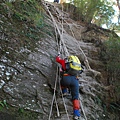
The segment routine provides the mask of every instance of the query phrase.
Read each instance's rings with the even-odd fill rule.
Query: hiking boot
[[[72,98],[71,94],[67,93],[64,93],[59,96],[63,97],[62,96],[69,99],[73,99]]]
[[[63,97],[69,96],[71,95],[67,92],[65,93],[63,93]]]
[[[76,120],[80,120],[80,117],[78,116],[74,116],[73,119]]]
[[[81,111],[77,110],[72,111],[74,112],[74,117],[73,115],[74,120],[80,120],[80,112]]]
[[[62,88],[62,94],[68,93],[68,89],[66,88]]]

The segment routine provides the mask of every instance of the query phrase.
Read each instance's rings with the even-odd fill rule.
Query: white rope
[[[58,74],[58,68],[57,66],[56,78],[55,84],[53,97],[51,105],[51,107],[49,115],[49,119],[47,120],[50,120],[52,113],[53,104],[55,99],[55,95],[57,82]]]
[[[61,93],[64,106],[65,110],[68,120],[70,120],[69,115],[67,109],[67,108],[64,97],[63,96],[61,87],[60,82],[60,75],[59,77],[59,81],[60,93]],[[60,69],[59,71],[59,76],[60,74]]]
[[[62,8],[62,36],[63,34],[63,4],[61,4]]]
[[[79,48],[79,49],[82,53],[84,57],[84,61],[85,65],[88,70],[91,70],[91,68],[88,61],[87,57],[84,52],[80,46],[78,41],[77,41],[73,32],[69,24],[65,21],[66,23],[69,27],[74,39],[75,39]],[[81,36],[81,32],[82,32],[80,29],[80,36]],[[81,37],[79,38],[81,39]]]
[[[79,97],[81,108],[83,112],[83,114],[85,118],[85,120],[87,120],[87,119],[83,106],[82,101],[79,93]]]
[[[55,101],[57,112],[57,116],[60,117],[60,114],[57,102],[56,97],[55,95]]]
[[[83,51],[79,45],[80,52],[81,51],[84,56],[84,57],[86,64],[85,64],[87,68],[87,69],[91,69],[86,56],[84,52]],[[82,104],[82,101],[79,93],[79,97],[81,108],[83,112],[85,119],[86,120],[87,120],[86,114],[85,113],[84,108]],[[70,29],[72,34],[75,39],[75,36],[71,29],[70,27]],[[77,41],[78,45],[80,44],[78,43]],[[67,22],[66,23],[69,25]]]
[[[60,37],[61,39],[60,39],[59,47],[60,47],[60,51],[57,52],[61,52],[62,51],[62,53],[61,53],[62,57],[65,57],[63,56],[63,49],[64,49],[64,52],[65,52],[65,50],[64,47],[63,46],[65,46],[64,41],[62,41],[64,39],[62,37],[63,36],[63,16],[62,16],[62,33],[60,34]],[[63,100],[64,108],[65,108],[65,110],[68,120],[70,120],[70,118],[69,118],[69,114],[68,115],[67,106],[66,106],[65,100],[62,93],[61,85],[60,85],[60,70],[59,70],[59,87],[60,87],[60,92],[62,96],[62,100]],[[62,11],[63,11],[63,5],[61,4],[62,5]],[[61,44],[63,44],[63,46]],[[62,47],[64,48],[62,49]],[[61,43],[61,42],[63,42]]]
[[[91,70],[91,68],[89,64],[88,60],[84,52],[80,46],[77,40],[76,39],[74,34],[69,24],[65,21],[66,23],[70,28],[70,30],[73,36],[73,39],[74,37],[77,42],[77,45],[79,45],[79,48],[83,55],[85,60],[84,61],[87,69],[90,70]],[[84,109],[80,95],[79,93],[79,97],[81,108],[83,112],[85,119],[86,120],[87,120],[87,119]],[[81,36],[81,32],[82,32],[81,30],[80,35]],[[81,37],[80,37],[80,38],[81,38]]]
[[[55,26],[57,30],[59,35],[60,35],[60,39],[64,47],[64,50],[66,54],[66,56],[69,56],[69,53],[66,47],[66,46],[63,39],[63,27],[62,27],[62,33],[60,31],[56,22],[53,16],[46,5],[45,4],[46,8],[50,16],[51,16],[53,23]],[[62,8],[63,9],[63,8]],[[62,26],[63,26],[63,25]]]
[[[56,86],[58,77],[57,73],[58,75],[58,68],[57,66],[56,78],[54,92],[53,97],[51,105],[51,107],[49,115],[49,120],[50,120],[52,114],[52,110],[54,101],[55,99],[56,103],[57,111],[58,111],[59,110],[57,106],[57,103],[55,95]],[[57,30],[60,36],[60,51],[61,49],[61,41],[64,46],[65,49],[65,45],[63,39],[62,41],[62,36],[60,31],[54,19],[54,18],[49,10],[47,6],[45,7],[47,8],[49,15],[50,13],[50,15]],[[63,94],[62,96],[64,105],[67,116],[68,120],[70,120],[69,117],[67,110],[67,109],[64,98],[63,99]],[[59,112],[56,113],[59,115],[57,116],[60,116]],[[63,26],[62,28],[62,35],[63,33]],[[66,50],[67,50],[67,49],[66,48]],[[67,54],[68,54],[68,53],[67,52]]]
[[[60,51],[57,52],[60,52],[61,50],[61,42],[62,42],[64,51],[66,56],[69,56],[69,53],[64,42],[63,37],[63,15],[62,18],[62,35],[57,25],[53,16],[49,10],[47,6],[46,7],[48,12],[51,17],[56,28],[60,36],[60,50],[59,48]],[[49,116],[49,120],[50,120],[50,116],[51,118],[52,110],[54,101],[55,99],[57,105],[57,103],[55,95],[57,81],[58,75],[57,76],[58,72],[58,68],[57,66],[56,78],[54,91],[53,100],[52,98],[51,108]],[[63,95],[63,93],[62,96],[62,97],[64,105],[68,120],[70,120],[67,110],[67,109]],[[82,101],[81,103],[81,107],[83,111],[85,118],[87,120],[87,118],[84,111],[82,104]],[[60,86],[60,91],[62,94],[62,91]],[[59,110],[57,106],[56,104],[57,109],[57,112]],[[63,5],[62,7],[62,12],[63,10]],[[59,83],[60,81],[60,76],[59,78]],[[58,117],[60,115],[58,112]]]

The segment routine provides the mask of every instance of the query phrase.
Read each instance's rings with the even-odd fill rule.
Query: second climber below
[[[72,55],[67,58],[63,59],[60,58],[60,54],[58,54],[58,56],[56,58],[56,62],[60,63],[62,67],[62,71],[63,71],[61,82],[62,94],[65,94],[67,92],[67,88],[70,88],[72,98],[73,108],[73,119],[75,120],[79,120],[81,115],[80,112],[80,108],[79,93],[79,87],[78,74],[81,74],[83,71],[79,60],[77,56],[74,56]],[[74,70],[75,69],[77,70]]]

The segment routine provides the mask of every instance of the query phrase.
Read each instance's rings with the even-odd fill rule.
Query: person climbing
[[[60,65],[61,64],[63,72],[62,77],[60,84],[61,84],[62,93],[63,95],[67,93],[67,88],[70,88],[71,92],[73,107],[73,114],[74,114],[73,116],[74,120],[79,120],[80,118],[80,108],[79,93],[79,82],[77,76],[78,78],[78,74],[81,74],[83,71],[81,67],[80,61],[79,60],[77,56],[74,56],[72,55],[67,58],[63,59],[60,58],[60,54],[59,53],[57,57],[56,55],[56,63],[57,61]],[[75,62],[73,61],[74,59],[75,61]]]
[[[54,0],[54,2],[59,3],[59,0]]]
[[[60,0],[60,4],[66,3],[66,0]]]

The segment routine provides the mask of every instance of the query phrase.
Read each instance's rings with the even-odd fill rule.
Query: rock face
[[[44,37],[41,37],[36,41],[30,37],[30,48],[26,46],[20,46],[23,42],[18,34],[21,31],[16,32],[11,30],[12,32],[8,31],[6,26],[19,30],[18,25],[20,28],[20,25],[13,24],[12,20],[8,21],[9,17],[7,13],[0,13],[1,19],[0,24],[1,22],[1,30],[0,57],[0,96],[1,102],[6,99],[7,104],[14,107],[18,108],[26,109],[35,112],[39,113],[37,117],[32,120],[44,120],[49,118],[53,96],[53,92],[51,92],[54,88],[56,77],[56,71],[57,65],[55,61],[55,57],[58,52],[58,47],[57,42],[61,40],[59,33],[55,31],[53,22],[50,15],[46,9],[46,12],[49,17],[49,20],[46,16],[46,23],[50,26],[49,33],[39,30],[41,31],[35,34],[44,34]],[[63,31],[62,38],[69,53],[70,54],[77,55],[80,59],[84,67],[84,71],[79,78],[80,86],[80,91],[81,105],[82,105],[88,120],[95,120],[99,119],[103,120],[116,119],[113,117],[115,116],[111,117],[109,112],[105,111],[105,103],[101,100],[105,99],[106,102],[108,98],[104,90],[104,84],[107,78],[105,75],[104,68],[104,64],[100,60],[100,51],[101,51],[100,47],[102,43],[107,37],[106,35],[108,31],[104,32],[101,30],[104,33],[97,32],[93,29],[87,32],[87,26],[81,24],[69,18],[67,13],[62,13],[60,9],[58,8],[56,4],[46,3],[49,9],[53,15],[55,21],[60,31],[62,30],[61,23],[61,14],[65,15],[63,22]],[[68,119],[66,114],[62,99],[59,95],[59,84],[57,87],[57,99],[58,105],[60,112],[61,118],[56,117],[56,108],[53,104],[53,113],[50,120],[64,120]],[[70,99],[64,98],[70,119],[72,119],[72,104]],[[37,30],[34,26],[28,25],[28,23],[22,23],[22,26],[29,30],[28,28],[32,29]],[[85,63],[85,56],[87,57],[91,70],[87,70]],[[9,7],[4,3],[0,5],[5,9]],[[86,119],[82,111],[82,113],[82,120]],[[24,32],[23,28],[19,29]],[[29,41],[27,41],[27,46],[29,43]],[[21,21],[17,23],[21,24]],[[5,21],[7,23],[4,25]],[[115,118],[118,119],[119,116]],[[83,52],[85,55],[84,57]]]

